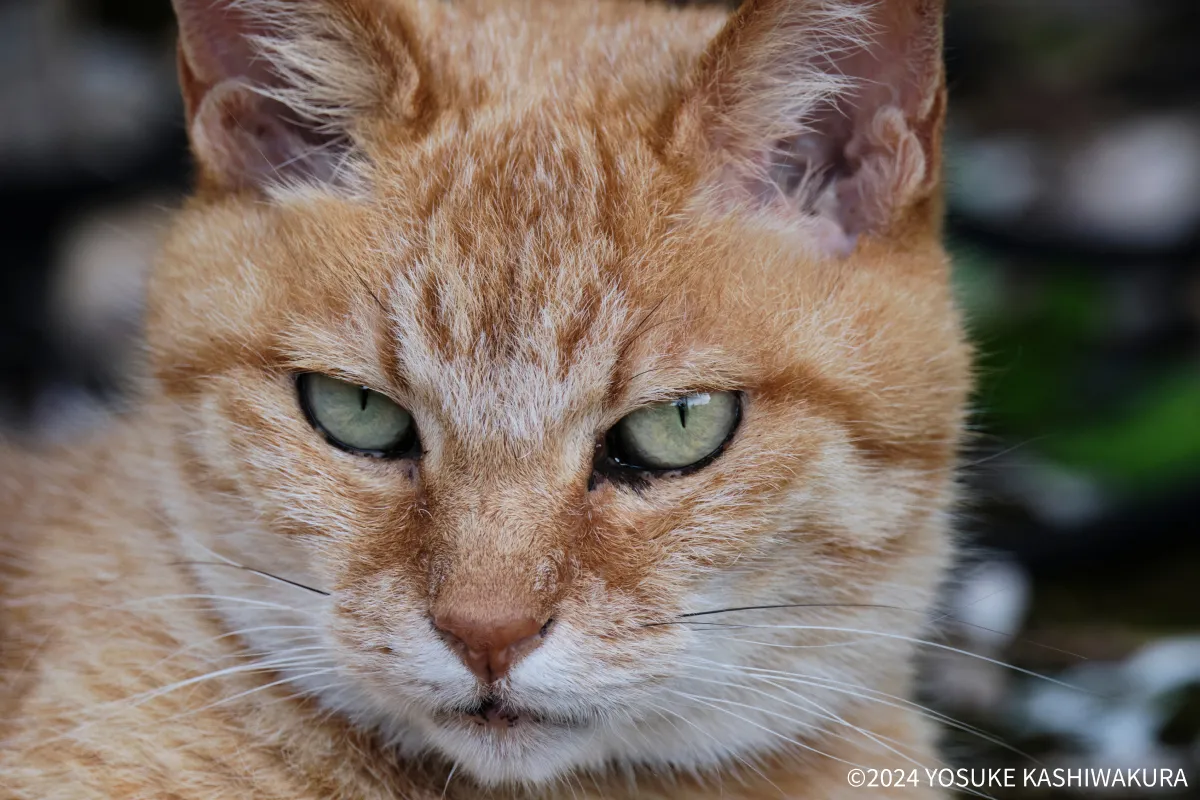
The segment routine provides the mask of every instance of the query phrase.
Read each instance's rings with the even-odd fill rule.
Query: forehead
[[[512,270],[512,284],[490,280],[486,269],[466,268],[462,274],[447,273],[419,258],[395,276],[385,297],[396,365],[408,391],[420,397],[429,410],[436,410],[447,426],[463,435],[514,440],[536,439],[585,412],[599,408],[617,387],[619,363],[638,301],[600,269],[587,269],[589,280],[576,273],[567,281],[546,280],[544,286],[520,280],[532,271]]]
[[[370,304],[356,303],[354,314],[372,319],[374,356],[404,385],[404,391],[462,435],[524,440],[540,438],[575,415],[592,413],[633,390],[631,366],[661,357],[663,336],[650,353],[638,340],[652,311],[661,319],[676,315],[680,300],[663,291],[678,263],[671,250],[670,223],[660,209],[668,203],[656,160],[637,136],[617,137],[582,120],[552,119],[532,112],[517,124],[479,124],[443,130],[415,147],[378,162],[373,200],[349,216],[336,238],[326,223],[326,239],[341,238],[335,259],[361,276],[359,290],[370,290]],[[355,286],[330,276],[330,287],[355,293]]]

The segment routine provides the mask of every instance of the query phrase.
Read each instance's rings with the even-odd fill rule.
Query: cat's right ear
[[[222,191],[266,191],[273,187],[310,183],[343,188],[356,186],[365,174],[362,139],[383,112],[411,123],[423,112],[424,101],[418,66],[403,24],[392,4],[368,0],[172,0],[179,23],[179,70],[190,142],[199,167],[201,188]]]

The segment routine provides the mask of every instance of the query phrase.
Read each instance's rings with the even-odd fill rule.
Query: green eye
[[[644,470],[674,470],[698,466],[718,453],[736,428],[740,415],[740,402],[737,394],[728,392],[707,394],[694,394],[669,403],[659,404],[638,410],[621,420],[612,430],[607,439],[608,457],[619,465]]]
[[[411,455],[417,446],[416,425],[408,412],[378,392],[317,373],[307,373],[297,378],[301,405],[310,423],[334,445],[354,453],[379,457],[399,457]]]

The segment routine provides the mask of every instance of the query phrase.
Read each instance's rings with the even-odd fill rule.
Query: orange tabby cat
[[[930,727],[909,696],[912,653],[949,553],[947,522],[969,365],[939,240],[939,152],[945,104],[939,0],[752,0],[735,14],[616,0],[174,0],[181,26],[180,71],[199,189],[177,218],[151,282],[147,326],[150,368],[142,400],[108,434],[48,456],[6,454],[0,489],[4,534],[0,792],[5,798],[773,798],[930,797],[934,788],[851,788],[849,769],[934,766]]]

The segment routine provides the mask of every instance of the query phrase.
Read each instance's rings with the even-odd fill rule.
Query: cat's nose
[[[523,617],[500,617],[492,619],[459,616],[451,612],[436,614],[432,621],[444,640],[470,670],[486,685],[502,679],[519,661],[541,645],[552,624],[552,620]]]

